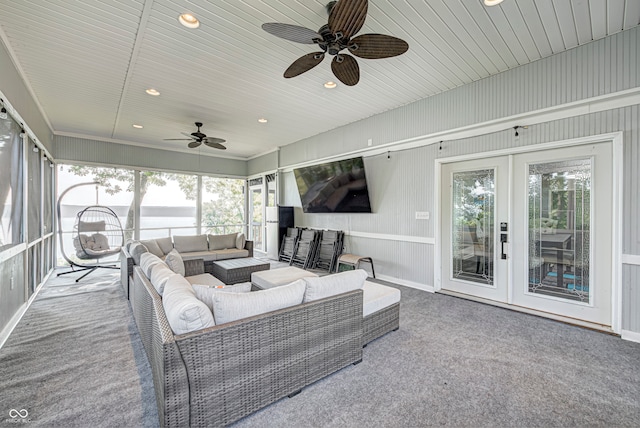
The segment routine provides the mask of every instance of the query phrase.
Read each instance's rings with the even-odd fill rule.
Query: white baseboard
[[[622,330],[621,333],[621,339],[639,343],[640,343],[640,333],[626,330]]]
[[[380,275],[376,275],[376,279],[380,279],[386,281],[391,282],[395,284],[401,285],[429,292],[435,292],[434,287],[430,285],[400,279],[384,275]]]

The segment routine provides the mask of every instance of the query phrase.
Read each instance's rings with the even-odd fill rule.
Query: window
[[[196,201],[197,197],[197,176],[191,175],[169,173],[149,171],[141,171],[140,176],[140,239],[146,239],[176,235],[192,235],[197,233],[196,221],[197,215]]]
[[[41,223],[40,219],[41,211],[41,161],[40,152],[33,141],[29,139],[27,155],[28,155],[28,236],[28,242],[33,242],[41,237]]]
[[[133,171],[125,169],[101,167],[70,165],[61,165],[58,174],[58,196],[60,204],[60,221],[63,240],[58,246],[57,263],[64,264],[61,251],[71,257],[75,252],[73,244],[73,229],[77,215],[83,209],[92,205],[101,205],[109,207],[116,213],[125,232],[125,237],[132,237],[134,226],[134,176]],[[101,184],[95,186],[96,181]]]
[[[225,234],[235,232],[244,232],[244,180],[237,179],[217,178],[204,176],[202,180],[202,233],[219,234]]]
[[[22,138],[20,137],[21,129],[10,117],[6,119],[0,119],[0,209],[2,210],[0,220],[0,251],[23,242],[23,166],[22,157],[23,149]]]

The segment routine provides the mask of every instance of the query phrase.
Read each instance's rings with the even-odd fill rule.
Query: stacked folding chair
[[[319,232],[309,229],[303,229],[300,233],[295,248],[293,256],[289,264],[305,269],[312,267],[314,253],[318,244],[319,236]]]
[[[291,264],[291,262],[295,253],[296,246],[300,233],[300,228],[287,228],[287,232],[282,241],[279,254],[279,261],[287,262]]]
[[[337,260],[343,249],[343,241],[344,233],[341,231],[336,231],[329,230],[320,232],[321,233],[318,245],[314,257],[313,267],[331,272],[335,271],[337,264]]]

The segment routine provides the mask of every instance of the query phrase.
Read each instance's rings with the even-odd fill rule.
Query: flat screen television
[[[359,157],[293,169],[304,213],[372,213],[371,208],[363,159],[362,157]]]

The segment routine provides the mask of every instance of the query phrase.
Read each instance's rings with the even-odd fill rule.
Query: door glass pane
[[[254,243],[254,249],[263,250],[262,227],[262,208],[263,204],[262,193],[262,185],[250,188],[250,199],[249,201],[251,213],[251,238]]]
[[[487,285],[493,285],[493,272],[494,250],[493,245],[495,208],[495,174],[493,169],[481,170],[453,173],[453,192],[452,223],[453,227],[452,240],[452,278],[460,279]]]
[[[528,292],[546,295],[574,301],[589,302],[591,289],[589,281],[590,261],[590,211],[591,165],[590,159],[576,160],[529,165],[529,193],[528,197],[529,229],[528,261],[529,271]]]

